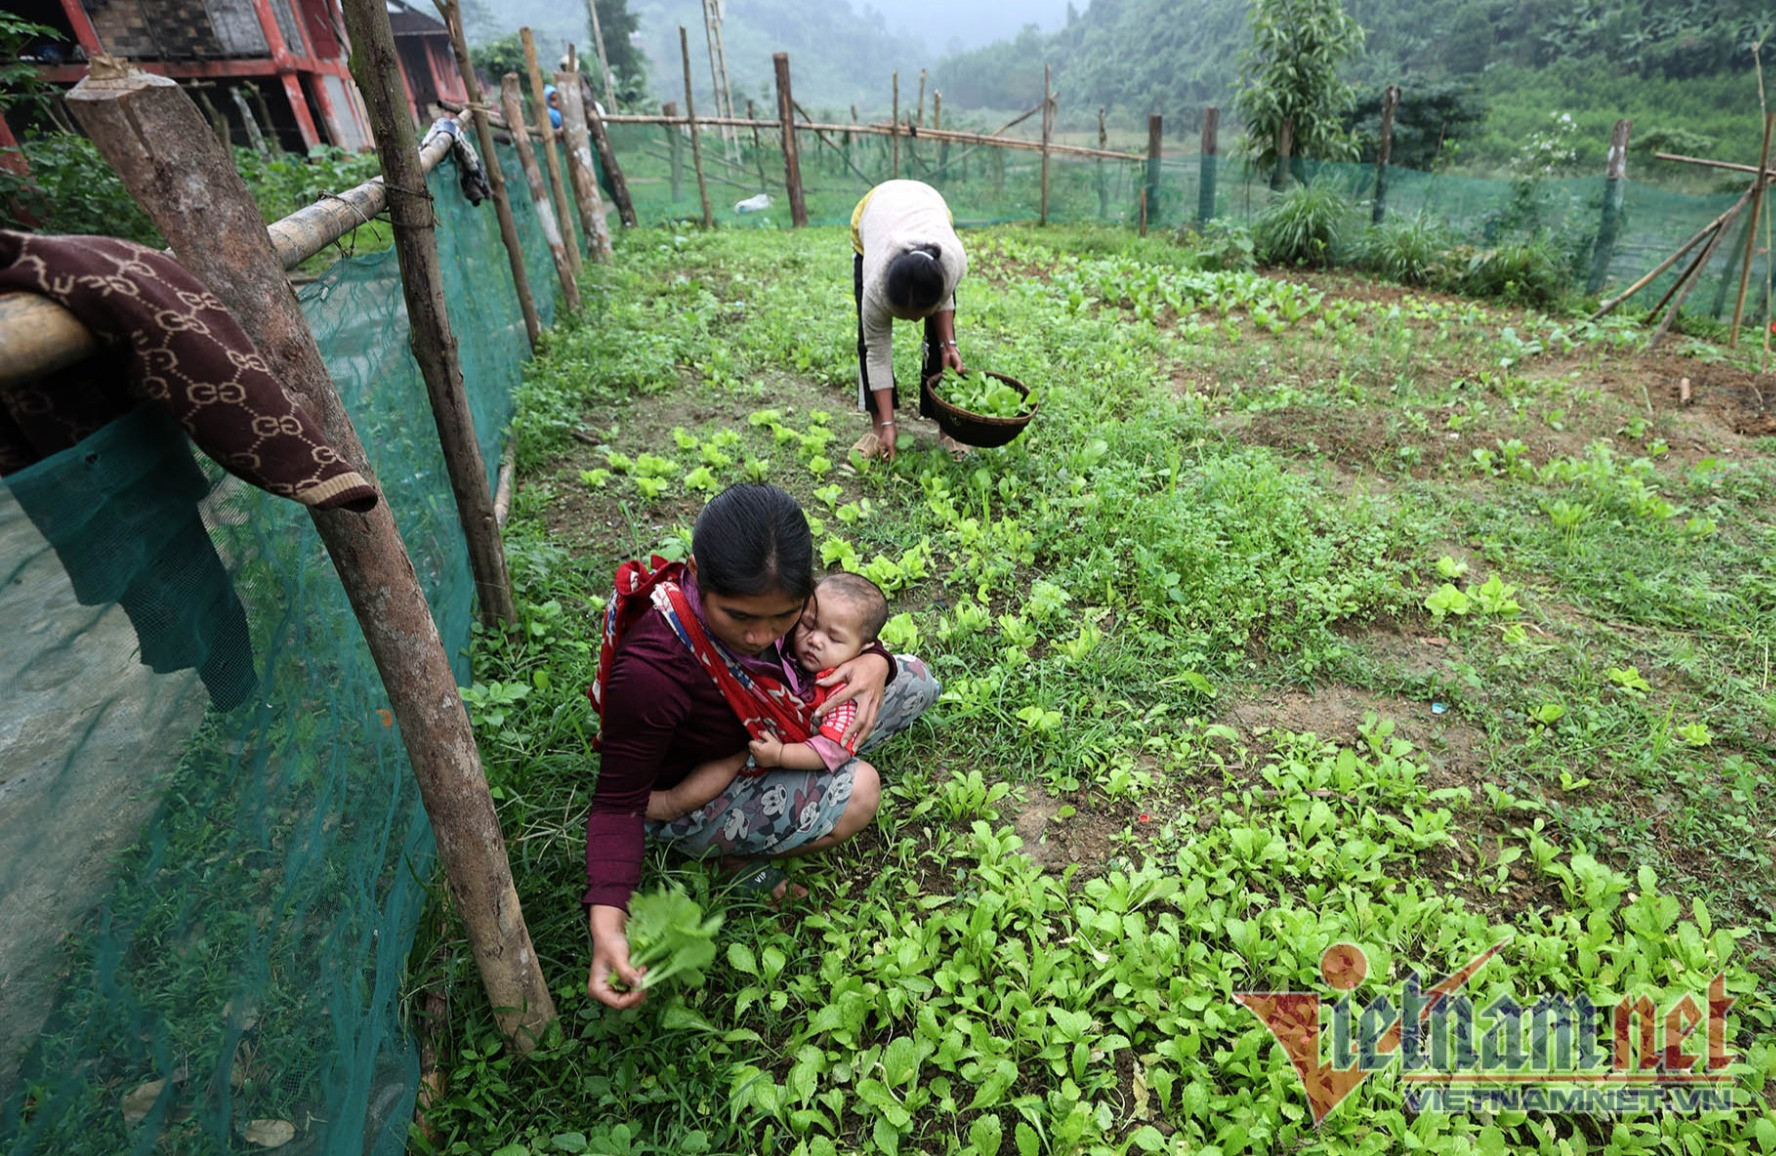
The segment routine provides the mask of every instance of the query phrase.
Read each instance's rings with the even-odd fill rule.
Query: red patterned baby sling
[[[587,693],[601,721],[600,738],[603,730],[604,696],[614,658],[625,631],[649,609],[657,610],[717,685],[749,735],[756,740],[773,734],[784,743],[806,742],[819,729],[811,718],[812,708],[781,681],[746,671],[719,643],[709,638],[692,610],[681,586],[687,567],[655,555],[647,565],[639,561],[625,562],[617,572],[614,592],[607,606],[597,674]]]

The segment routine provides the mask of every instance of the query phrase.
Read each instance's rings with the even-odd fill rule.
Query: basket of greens
[[[946,368],[943,373],[926,379],[923,385],[928,411],[945,434],[964,444],[985,448],[1003,446],[1017,437],[1030,422],[1039,406],[1031,389],[1007,375],[978,370],[960,374]]]

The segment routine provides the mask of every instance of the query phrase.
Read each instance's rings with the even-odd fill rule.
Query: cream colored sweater
[[[886,288],[888,266],[897,256],[918,246],[937,245],[944,284],[944,302],[935,312],[955,311],[955,288],[967,271],[966,255],[954,229],[950,209],[936,189],[915,180],[893,180],[874,187],[859,205],[853,220],[853,243],[862,260],[861,326],[865,350],[863,367],[872,390],[892,387],[892,315],[888,307]]]

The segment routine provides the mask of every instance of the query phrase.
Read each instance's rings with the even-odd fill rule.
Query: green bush
[[[1410,217],[1398,218],[1367,230],[1357,247],[1357,259],[1360,266],[1375,275],[1404,285],[1423,286],[1444,279],[1448,264],[1446,252],[1453,242],[1451,231],[1445,222],[1420,213]]]
[[[114,172],[90,141],[78,135],[58,133],[24,141],[20,149],[31,171],[27,177],[0,166],[0,223],[9,228],[68,234],[101,234],[120,237],[162,248],[165,243],[145,213],[136,204]]]
[[[1240,223],[1226,220],[1211,220],[1205,224],[1200,232],[1188,226],[1179,231],[1177,243],[1189,251],[1187,260],[1191,267],[1209,272],[1251,272],[1256,266],[1255,241],[1250,230]]]
[[[1331,264],[1337,250],[1341,229],[1351,209],[1350,202],[1329,183],[1308,183],[1294,186],[1270,204],[1259,217],[1254,228],[1256,256],[1265,263],[1325,267]]]
[[[1530,241],[1505,243],[1491,249],[1473,252],[1459,281],[1459,289],[1474,296],[1495,297],[1511,303],[1543,307],[1555,305],[1568,291],[1568,261],[1558,245],[1551,240],[1543,238]]]

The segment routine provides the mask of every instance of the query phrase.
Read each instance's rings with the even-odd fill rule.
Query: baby
[[[809,607],[792,634],[789,650],[804,674],[815,680],[854,658],[877,639],[888,617],[887,598],[876,584],[860,575],[843,572],[828,576],[818,584]],[[784,743],[773,737],[750,743],[753,761],[759,768],[782,767],[803,770],[827,770],[836,761],[823,757],[818,745],[824,744],[838,763],[857,752],[855,739],[848,743],[842,737],[856,715],[855,703],[846,701],[822,717],[819,732],[806,743]],[[813,706],[820,707],[837,688],[813,685]]]
[[[815,680],[855,657],[876,640],[887,619],[887,598],[876,584],[859,575],[841,572],[820,581],[799,623],[790,634],[787,657],[799,666],[816,708],[840,688],[818,686]],[[648,820],[672,821],[719,794],[737,773],[756,774],[775,767],[812,771],[835,769],[856,753],[857,740],[846,742],[842,736],[856,716],[855,704],[846,701],[823,716],[819,731],[808,742],[785,743],[774,737],[750,742],[750,758],[744,753],[696,766],[677,787],[651,792],[646,814]]]

